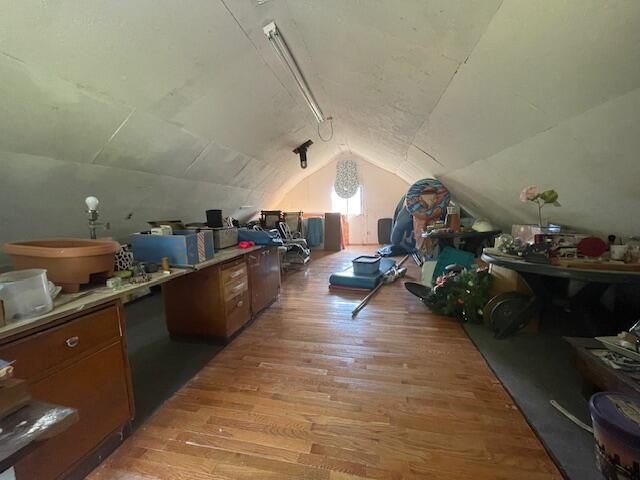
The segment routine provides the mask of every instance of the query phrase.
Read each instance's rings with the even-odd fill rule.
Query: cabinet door
[[[277,298],[280,286],[280,268],[279,253],[276,247],[267,248],[265,253],[267,266],[265,274],[266,281],[265,282],[265,300],[266,304],[269,304]]]
[[[119,340],[122,335],[120,328],[118,307],[112,306],[83,316],[57,327],[34,334],[0,348],[0,358],[15,362],[15,376],[33,382],[44,376],[52,369],[63,367],[80,359],[89,353]]]
[[[222,286],[220,282],[220,270],[216,265],[175,279],[162,285],[166,322],[171,336],[193,336],[224,337],[226,331]]]
[[[263,275],[264,264],[262,260],[263,259],[262,250],[258,250],[252,252],[247,255],[251,295],[251,312],[254,314],[260,311],[264,302]]]
[[[249,321],[251,317],[251,307],[249,303],[248,289],[236,296],[225,303],[225,313],[227,321],[227,330],[226,334],[228,338],[235,333]]]
[[[87,454],[106,437],[125,425],[131,418],[125,369],[121,343],[117,342],[97,352],[30,385],[30,391],[33,397],[43,401],[76,408],[79,415],[79,421],[60,435],[46,442],[16,465],[16,480],[52,480],[69,469],[77,461]]]

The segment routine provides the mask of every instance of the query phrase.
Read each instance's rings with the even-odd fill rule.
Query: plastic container
[[[223,227],[213,229],[214,247],[217,250],[235,246],[238,244],[238,229],[235,227]]]
[[[354,275],[374,275],[378,273],[380,264],[381,257],[371,256],[361,256],[356,258],[352,261],[353,265]]]
[[[596,463],[605,478],[632,479],[638,476],[632,476],[630,472],[638,472],[638,466],[640,462],[640,402],[638,398],[611,392],[603,392],[593,395],[589,403],[594,431],[596,459]]]
[[[214,257],[214,247],[213,234],[211,230],[206,229],[201,231],[189,230],[174,231],[174,235],[162,235],[134,234],[130,236],[130,242],[135,260],[153,263],[161,263],[163,257],[167,257],[171,266],[192,266],[210,259]]]
[[[0,299],[3,303],[6,322],[13,322],[45,314],[53,309],[53,305],[46,273],[47,271],[43,269],[29,269],[8,272],[0,275]]]
[[[447,207],[447,213],[445,219],[445,223],[446,227],[451,229],[454,232],[458,232],[460,229],[460,212],[457,206],[451,205]]]
[[[111,240],[65,239],[48,239],[30,241],[6,243],[3,248],[11,257],[15,269],[46,269],[48,279],[58,285],[62,286],[63,291],[69,293],[78,292],[81,284],[89,283],[93,275],[101,275],[105,280],[113,274],[115,253],[121,248],[119,244]]]

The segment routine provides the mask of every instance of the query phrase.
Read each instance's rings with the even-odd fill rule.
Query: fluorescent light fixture
[[[290,72],[294,79],[300,92],[308,105],[318,123],[324,122],[325,118],[323,113],[316,101],[294,58],[281,34],[280,33],[274,21],[263,27],[264,32],[280,59]]]

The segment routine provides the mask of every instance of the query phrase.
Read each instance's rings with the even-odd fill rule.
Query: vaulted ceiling
[[[89,190],[103,192],[117,215],[127,208],[142,210],[144,215],[184,214],[217,204],[233,211],[243,205],[267,206],[301,179],[344,152],[353,152],[411,182],[427,176],[439,176],[467,208],[502,225],[535,220],[535,212],[517,200],[519,190],[530,183],[559,190],[563,207],[552,212],[554,220],[579,227],[630,234],[633,228],[611,213],[639,208],[640,92],[640,3],[636,0],[319,0],[0,0],[0,160],[4,175],[0,187],[23,203],[29,201],[19,185],[46,190],[68,206]],[[321,142],[314,120],[262,31],[263,24],[276,20],[325,114],[334,117],[334,139]],[[291,149],[311,138],[310,168],[302,171]],[[29,211],[27,206],[1,218],[13,222]],[[324,123],[320,132],[326,138],[330,126]]]

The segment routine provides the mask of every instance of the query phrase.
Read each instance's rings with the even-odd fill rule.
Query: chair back
[[[285,222],[283,222],[282,221],[278,223],[278,226],[284,240],[292,240],[293,236],[290,229],[288,224]]]

